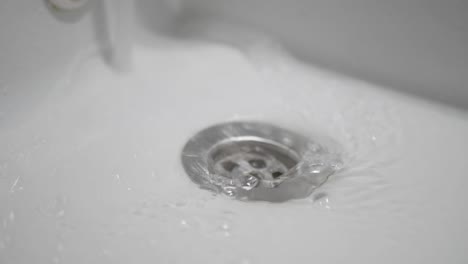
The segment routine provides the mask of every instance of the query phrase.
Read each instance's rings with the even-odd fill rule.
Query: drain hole
[[[253,167],[257,169],[261,169],[266,167],[266,162],[264,160],[258,159],[253,159],[249,161],[249,164]]]
[[[234,168],[238,167],[238,164],[235,163],[231,161],[226,161],[222,163],[222,166],[226,171],[231,172],[235,169]]]
[[[283,176],[283,173],[279,171],[276,171],[272,173],[272,177],[276,179],[277,178],[281,176],[282,174]]]
[[[229,196],[243,201],[247,200],[258,201],[281,202],[293,199],[305,198],[328,179],[341,165],[340,157],[331,152],[301,134],[268,124],[252,122],[232,122],[211,126],[201,131],[190,139],[184,147],[181,157],[183,166],[188,175],[192,180],[203,188],[223,193]]]

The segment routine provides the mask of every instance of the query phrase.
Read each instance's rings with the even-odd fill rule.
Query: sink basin
[[[138,6],[132,29],[133,42],[130,68],[125,71],[116,70],[103,56],[100,41],[93,32],[100,21],[92,6],[78,13],[73,21],[55,15],[41,2],[4,1],[0,5],[0,33],[19,32],[0,42],[0,54],[9,64],[0,66],[0,243],[0,263],[312,263],[467,263],[468,211],[466,150],[468,146],[468,114],[462,106],[468,99],[460,94],[457,101],[445,98],[437,101],[438,90],[428,94],[404,90],[350,74],[336,72],[297,54],[303,54],[281,40],[284,36],[261,33],[261,25],[253,29],[231,21],[188,19],[177,27],[152,28]],[[261,121],[284,127],[323,142],[333,141],[339,146],[344,166],[308,197],[281,203],[240,201],[199,188],[187,176],[180,159],[184,144],[199,131],[207,127],[228,121]],[[223,17],[222,9],[215,9],[207,0],[191,3],[183,12],[199,14],[191,5],[201,9],[206,5]],[[156,14],[177,16],[177,2],[170,2],[166,12],[159,10]],[[30,10],[31,17],[16,17],[21,10]],[[177,23],[169,19],[162,24]]]

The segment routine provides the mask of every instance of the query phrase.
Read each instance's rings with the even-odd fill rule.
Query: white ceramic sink
[[[93,35],[101,12],[90,5],[72,20],[65,14],[53,14],[40,2],[3,1],[0,5],[0,33],[12,36],[0,42],[0,57],[5,61],[0,68],[0,224],[0,263],[361,263],[467,263],[468,259],[467,150],[468,115],[465,109],[426,100],[425,92],[411,91],[425,96],[408,96],[399,86],[395,89],[324,70],[299,56],[280,40],[284,37],[261,33],[261,26],[254,29],[231,22],[187,17],[176,29],[171,28],[180,10],[174,1],[173,10],[161,4],[155,14],[162,16],[165,31],[152,27],[138,5],[132,32],[131,66],[125,71],[115,70],[95,47],[103,44]],[[198,131],[211,125],[233,120],[256,120],[276,124],[315,138],[327,137],[334,140],[342,147],[345,166],[308,198],[275,204],[263,202],[241,202],[200,189],[187,177],[180,163],[180,153],[186,141]],[[206,1],[190,4],[201,10],[224,13]],[[440,100],[460,106],[468,100],[464,89],[456,102],[446,98]],[[435,91],[428,96],[434,100],[442,91]],[[19,18],[18,12],[26,12],[32,16]],[[451,71],[442,64],[436,67]]]

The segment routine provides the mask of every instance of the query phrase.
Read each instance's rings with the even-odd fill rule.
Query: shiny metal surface
[[[310,156],[310,152],[316,155],[326,154],[325,150],[316,143],[302,135],[270,124],[251,122],[233,122],[213,126],[201,131],[188,141],[182,152],[182,163],[186,172],[191,179],[202,187],[226,193],[227,195],[250,200],[282,201],[307,196],[316,187],[325,182],[333,169],[323,169],[327,167]],[[307,184],[302,180],[307,179]]]

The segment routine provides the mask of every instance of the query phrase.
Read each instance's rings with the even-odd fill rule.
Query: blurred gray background
[[[459,107],[468,109],[468,1],[463,0],[237,0],[182,0],[180,4],[185,7],[185,15],[190,18],[212,17],[264,32],[278,39],[300,59],[363,80]],[[138,1],[140,13],[159,23],[161,16],[166,12],[155,12],[160,8],[155,1],[148,0]]]

